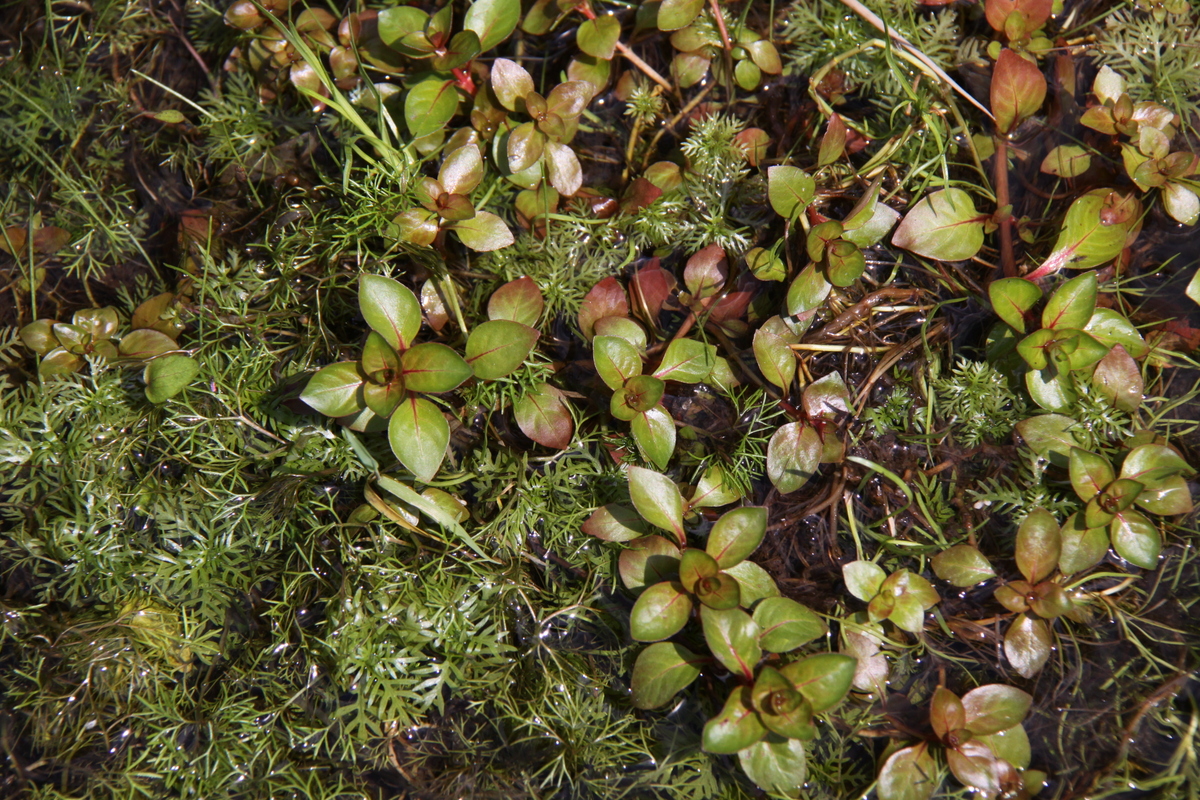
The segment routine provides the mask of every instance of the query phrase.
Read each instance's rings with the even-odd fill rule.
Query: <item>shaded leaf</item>
[[[574,429],[574,422],[561,390],[547,383],[537,383],[514,405],[514,412],[518,425],[523,433],[534,441],[545,446],[557,449],[564,449],[570,444]]]
[[[938,768],[926,744],[921,744],[901,749],[892,754],[883,765],[878,778],[877,789],[879,800],[929,800],[938,786]]]
[[[790,423],[779,428],[769,441],[767,455],[767,472],[771,481],[781,494],[787,494],[801,488],[812,476],[820,464],[823,445],[817,433],[812,427],[797,423]]]
[[[807,762],[804,744],[801,740],[770,735],[751,745],[738,751],[739,762],[744,772],[758,786],[768,793],[790,797],[799,797],[806,782]]]
[[[647,585],[656,583],[677,574],[680,552],[679,547],[663,537],[652,535],[630,541],[628,548],[621,553],[618,562],[619,573],[626,588],[636,591]]]
[[[667,642],[660,642],[651,645],[640,653],[635,663],[631,680],[632,695],[631,702],[638,709],[650,709],[664,705],[676,694],[691,683],[699,676],[702,665],[709,659],[697,655],[680,645]]]

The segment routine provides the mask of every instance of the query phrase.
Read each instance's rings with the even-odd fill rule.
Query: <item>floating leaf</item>
[[[632,695],[631,702],[638,709],[650,709],[664,705],[681,690],[691,684],[700,673],[701,667],[708,659],[697,655],[681,645],[667,642],[660,642],[651,645],[640,653],[635,663],[631,680]]]
[[[1030,512],[1022,522],[1018,530],[1016,542],[1016,561],[1019,570],[1030,583],[1038,583],[1051,575],[1058,562],[1060,551],[1059,525],[1050,512],[1040,507]]]
[[[879,594],[880,589],[887,576],[886,572],[874,562],[859,560],[842,565],[843,578],[849,591],[860,600],[869,601]]]
[[[593,340],[593,360],[599,377],[613,390],[622,389],[628,380],[642,373],[642,364],[641,357],[636,348],[624,339],[611,336],[596,336]]]
[[[931,193],[916,204],[903,219],[892,238],[892,244],[928,258],[949,261],[959,261],[971,258],[982,248],[984,237],[984,225],[987,215],[979,215],[969,194],[960,189],[952,188]]]
[[[576,41],[580,50],[596,58],[607,60],[612,58],[620,34],[621,26],[616,17],[611,15],[605,15],[583,21],[576,30]]]
[[[459,97],[454,82],[435,76],[430,76],[416,83],[410,88],[405,100],[404,113],[407,126],[412,137],[417,138],[442,131],[457,112]]]
[[[1024,420],[1016,425],[1016,431],[1034,452],[1048,459],[1056,466],[1064,469],[1068,467],[1071,449],[1085,443],[1074,430],[1078,424],[1076,420],[1059,414],[1045,414]]]
[[[590,341],[594,335],[594,325],[599,319],[609,316],[625,317],[629,315],[629,307],[624,288],[614,277],[607,277],[595,285],[585,297],[581,305],[578,317],[580,332]]]
[[[1047,303],[1042,315],[1042,324],[1044,328],[1081,330],[1091,318],[1096,308],[1097,284],[1095,273],[1089,272],[1067,281],[1053,293]]]
[[[179,349],[174,339],[156,330],[148,329],[139,329],[131,332],[122,338],[118,347],[119,354],[124,358],[137,359],[146,359]]]
[[[1084,523],[1084,513],[1072,514],[1063,524],[1060,535],[1061,539],[1061,546],[1058,569],[1064,574],[1069,575],[1089,569],[1099,563],[1107,553],[1109,545],[1109,533],[1105,527],[1088,528]]]
[[[723,467],[715,463],[706,469],[697,485],[696,490],[689,504],[690,508],[719,507],[734,502],[742,497],[742,493],[730,484]]]
[[[513,245],[515,240],[511,231],[500,217],[485,211],[477,211],[473,217],[456,222],[449,226],[458,236],[465,246],[478,252],[489,252]]]
[[[525,97],[536,89],[530,73],[518,64],[508,59],[498,58],[493,63],[491,73],[492,88],[501,104],[509,111],[518,111],[518,100],[523,102]],[[481,42],[485,36],[480,35]]]
[[[1154,569],[1157,565],[1158,556],[1162,548],[1162,537],[1157,527],[1143,514],[1129,509],[1116,514],[1110,527],[1113,547],[1117,554],[1129,562],[1145,569]]]
[[[699,13],[704,4],[704,0],[663,0],[658,9],[657,22],[658,30],[667,31],[673,31],[689,26]]]
[[[1059,145],[1051,150],[1044,159],[1039,168],[1042,172],[1064,178],[1073,178],[1081,175],[1089,169],[1091,164],[1091,155],[1082,147],[1075,145]]]
[[[420,481],[430,482],[436,474],[444,459],[450,436],[449,425],[438,407],[424,398],[411,395],[403,401],[389,420],[388,436],[393,452],[403,465]]]
[[[760,600],[767,598],[779,596],[780,592],[773,579],[761,566],[750,561],[743,561],[725,570],[725,574],[733,576],[739,584],[741,605],[748,608]]]
[[[632,508],[617,504],[610,504],[597,508],[583,525],[582,529],[584,533],[606,541],[615,542],[624,542],[639,538],[648,532],[647,526]]]

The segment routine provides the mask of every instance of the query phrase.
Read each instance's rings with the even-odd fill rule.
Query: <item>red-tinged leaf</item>
[[[613,277],[607,277],[595,285],[584,298],[580,308],[578,320],[581,334],[590,341],[594,335],[594,325],[597,320],[607,316],[629,316],[629,309],[624,287]]]
[[[1053,4],[1053,0],[988,0],[985,4],[985,13],[988,23],[995,30],[1001,32],[1005,30],[1006,21],[1011,13],[1015,12],[1019,13],[1024,23],[1025,33],[1032,33],[1041,27],[1051,16]]]
[[[749,686],[735,686],[720,713],[705,724],[702,735],[702,747],[705,752],[720,754],[731,754],[740,752],[760,741],[768,734],[759,716],[752,706],[750,697],[751,691]]]
[[[518,111],[518,100],[523,103],[525,96],[534,91],[535,86],[530,73],[518,64],[508,59],[500,58],[493,63],[491,73],[491,82],[493,90],[501,104],[510,111]]]
[[[939,778],[937,765],[929,752],[928,745],[924,744],[904,748],[892,754],[883,765],[878,778],[877,791],[880,800],[929,800],[938,786]]]
[[[647,411],[636,414],[630,423],[631,433],[643,457],[659,469],[665,470],[675,449],[676,439],[675,421],[660,403]]]
[[[615,391],[621,389],[630,378],[642,374],[642,364],[641,357],[636,348],[625,339],[612,336],[596,336],[593,340],[593,361],[599,376],[609,388]]]
[[[32,244],[35,252],[50,255],[58,252],[70,242],[71,236],[69,232],[61,228],[52,226],[46,226],[38,229],[34,232]]]
[[[664,475],[650,470],[638,467],[629,467],[628,480],[631,499],[642,518],[648,522],[664,530],[671,531],[680,543],[684,542],[683,516],[685,505],[683,498],[674,482]]]
[[[147,359],[179,348],[175,340],[156,330],[148,329],[139,329],[131,332],[122,338],[119,344],[118,351],[122,357],[133,359]],[[327,414],[331,416],[341,416],[334,414]]]
[[[728,264],[724,249],[714,243],[691,255],[684,270],[684,281],[690,293],[697,298],[706,297],[716,293],[724,284],[728,276]]]
[[[550,184],[564,197],[569,197],[578,192],[582,184],[582,169],[577,157],[573,148],[568,145],[548,140],[545,145],[544,157]]]
[[[846,695],[851,687],[857,664],[855,658],[844,654],[830,653],[820,653],[786,665],[780,671],[812,705],[814,712],[820,713],[836,706]]]
[[[526,276],[507,283],[497,289],[489,300],[487,309],[488,317],[493,320],[510,320],[526,326],[535,326],[541,315],[544,305],[544,297],[533,278]]]
[[[975,547],[964,543],[952,547],[934,556],[931,561],[935,573],[940,578],[959,588],[972,587],[997,575],[987,558]]]
[[[748,613],[738,608],[718,610],[703,605],[699,611],[706,642],[712,655],[732,673],[747,681],[751,680],[762,653],[758,640],[761,630]]]
[[[743,507],[725,513],[714,525],[709,535],[706,550],[714,559],[721,569],[729,568],[749,557],[757,548],[765,535],[767,519],[765,507]]]
[[[988,288],[988,295],[994,310],[1001,320],[1021,334],[1026,331],[1025,317],[1042,297],[1042,290],[1035,284],[1022,278],[1006,278],[992,282]]]
[[[1037,113],[1046,97],[1046,78],[1037,65],[1006,48],[1002,50],[991,73],[991,113],[996,116],[996,130],[1002,134],[1006,134],[1022,122]]]
[[[474,144],[467,144],[456,149],[447,155],[439,171],[438,180],[446,193],[467,195],[479,185],[484,173],[483,161],[478,147]]]
[[[787,653],[803,645],[828,633],[828,628],[816,613],[796,601],[781,597],[773,597],[762,600],[754,609],[753,617],[761,630],[759,641],[764,650],[773,653]]]
[[[846,144],[847,128],[839,115],[835,113],[830,116],[826,131],[821,141],[818,158],[818,167],[823,167],[833,163],[840,159],[844,153]]]
[[[1097,279],[1094,273],[1089,272],[1068,280],[1054,292],[1047,303],[1042,315],[1042,328],[1077,330],[1087,325],[1095,310],[1097,299]]]
[[[808,385],[802,395],[802,406],[809,420],[832,420],[849,413],[852,402],[849,392],[840,374],[833,372]]]
[[[1035,584],[1050,576],[1057,565],[1061,547],[1058,523],[1050,512],[1039,507],[1027,515],[1019,527],[1016,540],[1016,560],[1018,568],[1028,581]]]
[[[458,111],[459,97],[454,81],[432,76],[419,81],[410,88],[405,100],[404,111],[407,126],[413,137],[417,138],[442,131]]]
[[[570,444],[574,429],[574,421],[566,402],[565,397],[559,389],[547,383],[539,383],[532,387],[514,406],[514,414],[521,431],[532,440],[547,447],[564,450]]]
[[[770,142],[770,138],[766,131],[759,128],[748,128],[738,133],[734,138],[734,143],[745,152],[748,164],[753,167],[759,166],[768,156],[768,149]]]
[[[798,490],[808,481],[819,466],[824,445],[814,428],[798,423],[790,423],[778,429],[769,441],[767,455],[767,472],[771,481],[782,495]]]
[[[962,700],[957,695],[943,687],[939,686],[935,690],[930,702],[930,720],[931,726],[939,739],[944,739],[948,733],[958,731],[966,726],[966,714]]]
[[[992,734],[1012,728],[1024,720],[1032,704],[1032,697],[1027,693],[1014,687],[1000,684],[989,684],[973,689],[962,697],[962,706],[965,712],[965,727],[975,734],[984,735]]]
[[[509,170],[514,173],[523,172],[538,162],[543,156],[547,142],[547,136],[536,128],[535,122],[526,122],[519,125],[509,133],[506,146],[507,164]]]
[[[658,266],[657,258],[648,264],[640,269],[632,276],[630,284],[630,295],[635,308],[650,321],[656,321],[664,303],[671,295],[676,285],[674,275]]]
[[[632,214],[650,205],[663,195],[663,191],[645,178],[640,177],[632,181],[623,194],[620,205],[621,213]]]
[[[659,641],[671,637],[684,627],[691,613],[692,602],[682,585],[675,581],[662,581],[651,586],[640,594],[630,613],[630,635],[635,641],[650,642]]]
[[[1008,661],[1022,677],[1031,678],[1043,668],[1051,653],[1052,637],[1049,628],[1043,620],[1034,618],[1026,614],[1021,614],[1009,627],[1004,639],[1004,649]]]
[[[960,189],[952,188],[931,193],[917,203],[905,216],[893,235],[892,244],[928,258],[949,261],[959,261],[971,258],[982,248],[984,237],[984,223],[989,216],[977,213],[970,195]]]
[[[422,246],[431,246],[436,239],[438,231],[438,215],[423,208],[413,208],[394,216],[392,223],[395,237],[403,241]]]
[[[946,750],[947,763],[954,776],[967,787],[971,787],[983,797],[995,798],[1000,793],[999,763],[987,746],[974,740],[970,740],[956,748]]]
[[[797,369],[795,354],[784,340],[764,328],[760,328],[753,337],[753,350],[759,368],[765,378],[771,383],[784,390],[785,394],[789,391]]]

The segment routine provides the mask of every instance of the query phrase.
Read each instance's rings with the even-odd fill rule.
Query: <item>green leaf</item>
[[[1181,474],[1192,475],[1194,471],[1177,451],[1164,445],[1151,443],[1134,447],[1126,457],[1121,467],[1120,478],[1141,482],[1147,490],[1155,490],[1168,479]]]
[[[429,15],[419,9],[407,5],[380,10],[377,20],[377,29],[380,40],[390,48],[406,56],[417,58],[429,55],[433,48],[426,35],[425,30],[430,20]]]
[[[918,745],[901,749],[892,754],[883,765],[878,778],[877,789],[879,800],[929,800],[939,785],[938,767],[929,751],[928,745],[923,743]]]
[[[676,484],[664,475],[641,467],[631,466],[628,472],[628,479],[630,495],[636,509],[643,519],[660,528],[674,533],[678,542],[682,545],[685,541],[683,523],[685,503]]]
[[[1019,527],[1016,540],[1016,562],[1019,570],[1030,583],[1038,583],[1051,575],[1058,562],[1061,546],[1058,523],[1050,512],[1039,507],[1028,514]]]
[[[974,546],[967,544],[958,544],[934,556],[930,561],[935,573],[940,578],[959,588],[968,588],[996,576],[995,572],[987,558]]]
[[[629,379],[642,373],[642,359],[636,348],[624,339],[611,336],[595,336],[593,340],[593,360],[600,378],[613,390],[621,389]]]
[[[826,279],[833,285],[839,287],[847,287],[854,283],[865,271],[866,264],[865,257],[860,249],[855,245],[843,239],[839,239],[829,244],[825,256],[826,261],[825,268]]]
[[[1110,527],[1113,548],[1117,554],[1132,564],[1147,569],[1157,568],[1157,560],[1162,548],[1162,537],[1157,527],[1144,515],[1136,511],[1126,510],[1117,514]]]
[[[636,414],[630,422],[631,433],[643,457],[659,469],[666,469],[674,452],[676,441],[676,430],[674,421],[663,405],[660,404],[650,410]]]
[[[741,492],[730,483],[723,467],[718,464],[714,464],[705,470],[689,503],[689,508],[719,507],[735,502],[743,496]]]
[[[504,318],[486,322],[473,329],[468,339],[466,349],[466,360],[477,377],[483,380],[495,380],[509,375],[522,365],[539,338],[538,330]]]
[[[468,194],[479,185],[484,174],[484,166],[478,146],[472,143],[457,148],[446,156],[439,171],[438,180],[445,192],[452,194]]]
[[[488,317],[492,320],[510,320],[526,326],[535,327],[541,316],[544,306],[544,298],[534,279],[525,276],[502,285],[495,291],[489,300],[487,308]]]
[[[762,656],[762,649],[757,640],[761,631],[749,614],[739,608],[730,608],[719,610],[701,605],[700,616],[705,639],[713,656],[732,673],[748,681],[752,679],[759,660]]]
[[[741,604],[740,585],[734,577],[725,573],[718,573],[717,575],[701,580],[696,586],[696,596],[704,607],[718,611],[735,609]]]
[[[651,645],[640,653],[635,663],[631,680],[632,695],[631,700],[634,707],[641,709],[657,708],[665,704],[680,691],[692,683],[701,672],[701,666],[709,659],[697,655],[680,645],[667,642],[660,642]]]
[[[997,758],[1006,761],[1018,769],[1024,770],[1029,766],[1031,759],[1031,749],[1028,737],[1022,725],[1017,725],[1011,728],[993,734],[983,735],[976,734],[974,738],[988,747]]]
[[[145,395],[151,403],[161,403],[174,396],[187,387],[200,371],[200,364],[194,359],[185,355],[170,355],[151,360],[144,371],[143,378],[146,384]]]
[[[463,25],[465,29],[473,31],[477,34],[480,42],[480,52],[487,52],[506,40],[513,31],[520,20],[521,14],[521,5],[519,0],[474,0],[464,18]]]
[[[1093,498],[1115,479],[1115,474],[1110,463],[1103,457],[1074,446],[1070,451],[1069,470],[1072,485],[1077,495],[1086,502]]]
[[[118,347],[118,352],[122,357],[132,359],[146,359],[179,349],[178,345],[175,340],[156,330],[148,329],[139,329],[131,332],[122,338]]]
[[[850,689],[857,666],[857,660],[851,656],[833,653],[824,653],[811,656],[804,659],[787,665],[780,670],[809,701],[817,714],[833,707],[840,703]]]
[[[1121,345],[1131,357],[1137,359],[1143,358],[1149,353],[1149,346],[1133,324],[1122,314],[1112,309],[1098,307],[1084,328],[1086,332],[1103,344],[1109,347]]]
[[[771,481],[781,494],[787,494],[798,490],[808,481],[819,466],[823,450],[823,444],[814,428],[798,423],[790,423],[779,428],[768,443],[767,460],[767,472]]]
[[[1116,257],[1125,246],[1126,238],[1140,214],[1129,211],[1117,211],[1113,209],[1126,199],[1108,189],[1095,189],[1076,199],[1069,208],[1053,251],[1036,273],[1047,274],[1064,268],[1085,269],[1102,264]]]
[[[599,59],[607,60],[612,58],[621,30],[621,25],[615,16],[605,15],[583,21],[576,30],[576,39],[579,49],[585,53]]]
[[[1042,315],[1042,324],[1044,328],[1061,329],[1081,329],[1087,324],[1095,311],[1097,292],[1097,279],[1095,273],[1089,272],[1067,281],[1053,293],[1047,303]]]
[[[755,332],[753,339],[753,350],[759,368],[765,378],[771,383],[787,392],[795,376],[797,367],[795,354],[784,339],[773,333],[764,326]]]
[[[515,240],[511,231],[500,217],[486,211],[477,211],[474,217],[454,223],[448,227],[454,231],[465,246],[477,252],[489,252],[513,245]]]
[[[1084,523],[1084,516],[1082,512],[1071,515],[1064,523],[1061,530],[1061,549],[1059,559],[1059,568],[1062,573],[1069,575],[1089,569],[1099,563],[1107,553],[1109,545],[1109,534],[1107,528],[1103,527],[1088,528]]]
[[[523,433],[538,444],[557,449],[564,449],[570,444],[574,429],[574,422],[563,393],[553,386],[545,382],[534,384],[514,406],[514,415],[519,427]]]
[[[738,753],[739,762],[746,775],[758,786],[766,792],[787,797],[800,797],[807,777],[807,762],[804,744],[801,740],[770,735],[748,747],[741,749]]]
[[[663,0],[658,9],[657,22],[658,29],[662,31],[673,31],[689,26],[699,13],[704,4],[704,0]]]
[[[759,713],[761,720],[770,731],[780,736],[804,740],[815,738],[816,731],[812,723],[813,712],[810,704],[781,673],[767,665],[760,669],[752,689],[752,703]]]
[[[761,630],[759,642],[764,650],[773,653],[786,653],[827,634],[828,629],[824,622],[813,611],[793,600],[781,597],[763,599],[754,609],[753,618]]]
[[[719,571],[719,567],[714,559],[704,551],[696,548],[687,548],[681,552],[678,570],[680,582],[686,591],[696,594],[696,587],[699,581],[716,576]]]
[[[443,52],[437,52],[430,61],[430,65],[434,70],[444,72],[463,68],[482,52],[479,38],[473,31],[463,30],[453,35]]]
[[[966,717],[965,727],[973,733],[983,735],[992,734],[1014,727],[1023,721],[1031,706],[1033,698],[1027,693],[1014,687],[1000,684],[990,684],[975,688],[961,698]]]
[[[1181,476],[1172,476],[1157,482],[1154,490],[1145,490],[1138,494],[1135,501],[1138,506],[1154,514],[1162,516],[1168,516],[1189,513],[1193,506],[1187,481]]]
[[[393,349],[402,352],[411,346],[420,329],[422,320],[420,304],[412,291],[393,279],[375,275],[363,275],[360,280],[359,297],[360,311],[370,328],[380,334]]]
[[[437,473],[444,459],[450,436],[449,426],[439,408],[429,401],[411,394],[403,401],[389,420],[388,437],[393,452],[402,464],[419,480],[426,483],[432,480]]]
[[[454,82],[434,75],[425,78],[413,85],[405,98],[404,113],[407,126],[412,136],[417,138],[442,131],[457,112],[459,97]]]
[[[797,315],[812,311],[821,306],[832,290],[832,285],[825,278],[822,272],[814,265],[810,265],[799,273],[789,288],[786,299],[786,304],[789,315]]]
[[[717,754],[733,754],[751,746],[765,737],[767,732],[756,711],[752,708],[750,698],[750,688],[746,686],[735,686],[720,713],[705,724],[702,735],[702,748],[705,752]]]
[[[613,336],[626,340],[640,352],[644,352],[647,345],[646,331],[635,321],[626,317],[608,316],[595,321],[594,330],[596,335]]]
[[[995,312],[1008,325],[1021,333],[1025,332],[1025,316],[1042,297],[1042,290],[1035,284],[1022,278],[1005,278],[993,282],[988,288],[989,299]]]
[[[917,203],[904,217],[892,238],[892,244],[928,258],[947,261],[961,261],[971,258],[982,248],[984,237],[984,224],[988,215],[980,215],[976,210],[971,196],[961,189],[952,188],[931,193]]]
[[[1034,618],[1026,614],[1021,614],[1009,627],[1004,639],[1004,651],[1009,662],[1023,678],[1031,678],[1040,671],[1050,656],[1052,643],[1051,633],[1043,620]]]
[[[320,413],[330,417],[342,417],[357,413],[365,406],[361,391],[364,379],[356,362],[341,362],[324,367],[311,377],[300,395],[302,401]]]
[[[634,641],[651,642],[668,638],[683,628],[691,614],[692,602],[682,585],[675,581],[662,581],[651,586],[640,594],[631,611],[630,618],[630,631]]]
[[[955,778],[966,786],[973,787],[982,797],[995,798],[1000,792],[1000,771],[1002,767],[988,748],[981,743],[972,739],[962,743],[957,747],[946,751],[947,764]]]
[[[863,560],[859,560],[842,565],[843,577],[849,592],[859,599],[868,602],[878,595],[887,575],[883,569],[873,562]]]
[[[947,734],[964,728],[966,723],[966,714],[961,699],[952,692],[939,685],[935,690],[930,701],[930,724],[936,736],[944,740]]]
[[[1085,173],[1091,166],[1091,156],[1085,148],[1075,145],[1059,145],[1051,150],[1042,161],[1040,168],[1041,172],[1064,178],[1073,178]]]
[[[809,420],[832,420],[842,415],[849,414],[854,403],[840,373],[833,372],[809,384],[804,390],[802,396],[802,406]]]
[[[413,346],[401,355],[402,374],[405,387],[411,391],[425,393],[439,393],[452,391],[473,375],[471,366],[457,353],[447,346],[439,343],[428,342]]]
[[[706,545],[706,552],[713,557],[720,568],[725,569],[743,561],[757,549],[765,535],[767,519],[766,509],[762,507],[744,507],[726,512],[713,526]]]
[[[779,596],[780,592],[773,579],[761,566],[750,561],[743,561],[724,570],[725,574],[733,576],[738,582],[740,589],[740,604],[744,607],[752,607],[758,600]]]
[[[647,585],[657,583],[677,574],[680,554],[679,547],[663,537],[652,535],[630,541],[629,548],[621,552],[618,562],[619,573],[626,588],[636,591]]]
[[[1032,611],[1044,619],[1053,619],[1068,613],[1072,610],[1073,604],[1063,587],[1050,581],[1045,581],[1034,587],[1032,593],[1033,599],[1028,602]]]
[[[1053,465],[1064,469],[1068,468],[1071,449],[1085,443],[1074,430],[1078,424],[1076,420],[1059,414],[1044,414],[1024,420],[1016,425],[1016,431],[1035,453],[1050,460]]]
[[[768,198],[773,210],[787,220],[795,220],[812,201],[815,195],[816,185],[814,179],[797,167],[787,166],[773,166],[768,169]]]
[[[607,504],[596,509],[583,524],[582,529],[584,533],[608,542],[624,542],[639,538],[648,532],[647,526],[632,508],[617,504]]]
[[[362,391],[363,400],[368,408],[380,418],[385,419],[391,415],[407,393],[400,381],[391,382],[381,384],[368,381],[363,384]]]
[[[670,343],[654,376],[660,379],[692,384],[702,382],[709,376],[715,363],[716,353],[715,346],[685,338],[678,338]]]

